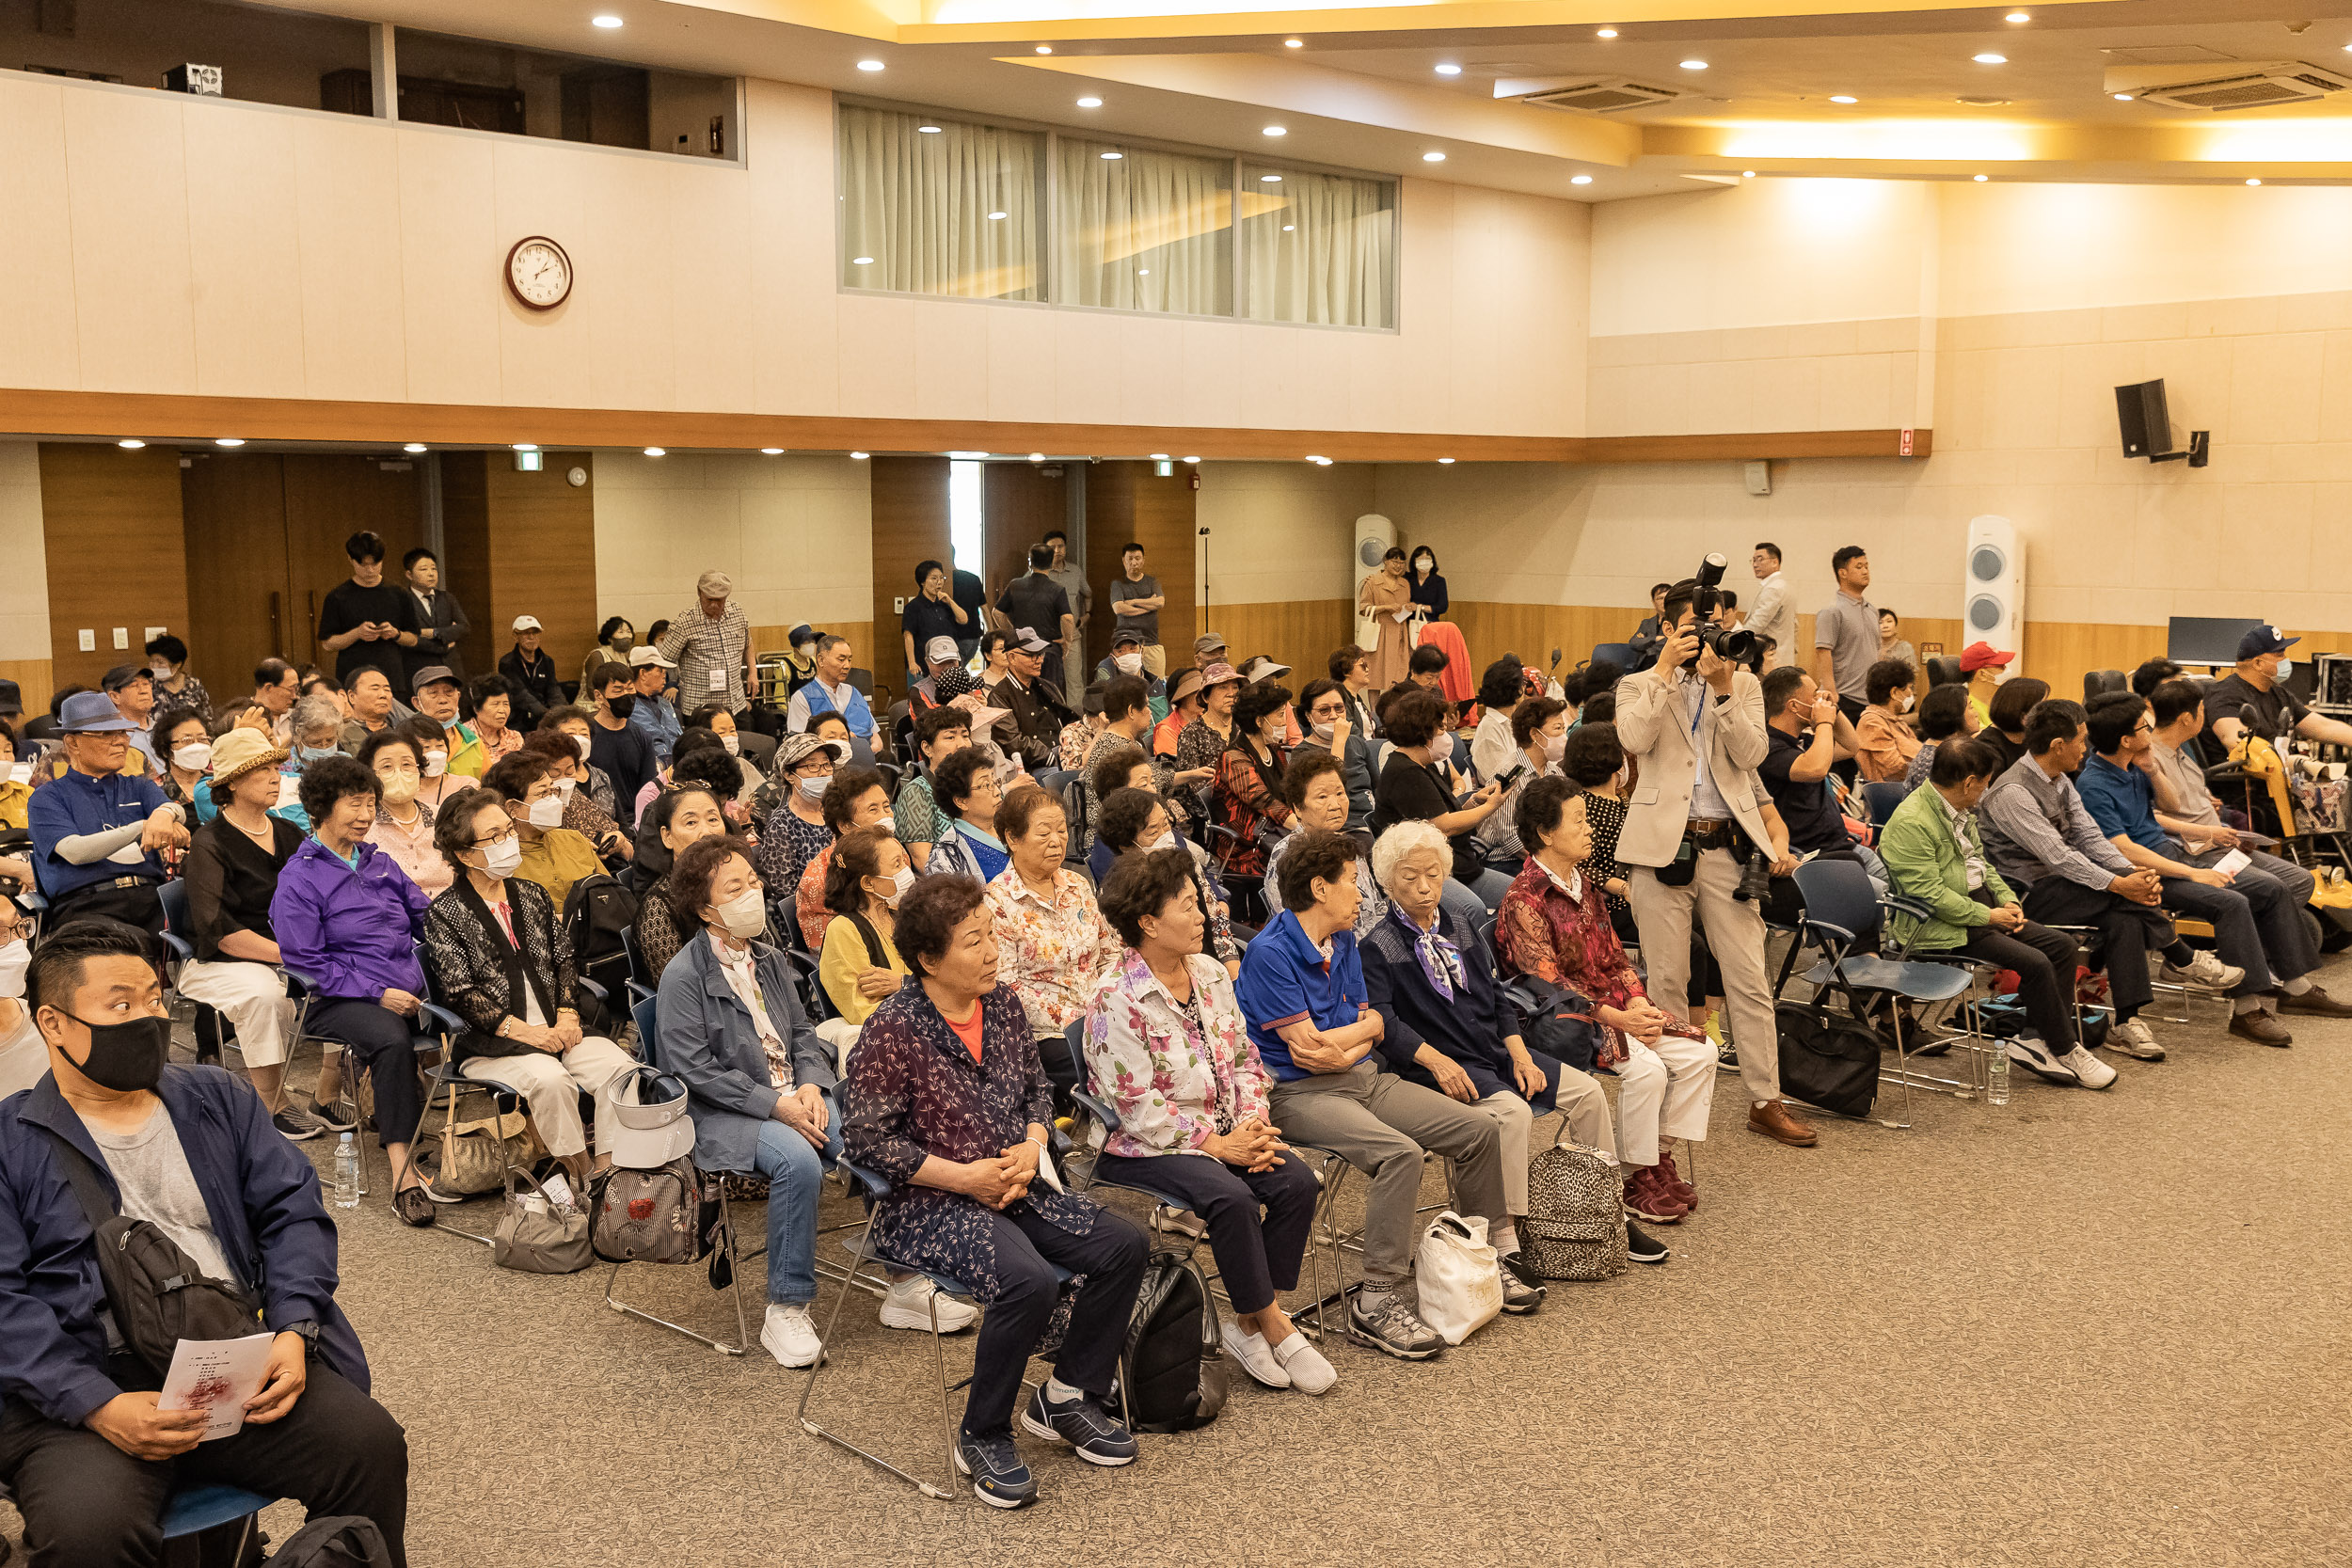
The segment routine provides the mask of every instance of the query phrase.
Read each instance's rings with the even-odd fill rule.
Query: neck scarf
[[[1452,1002],[1466,977],[1461,956],[1455,944],[1439,933],[1442,912],[1433,919],[1431,928],[1425,931],[1416,925],[1399,904],[1391,903],[1391,915],[1413,939],[1415,955],[1425,976],[1441,996]]]

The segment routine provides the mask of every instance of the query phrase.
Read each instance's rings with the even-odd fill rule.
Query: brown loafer
[[[2293,1034],[2272,1014],[2262,1009],[2253,1012],[2234,1015],[2228,1025],[2229,1035],[2267,1046],[2284,1048],[2293,1044]]]
[[[1793,1117],[1785,1101],[1776,1100],[1752,1106],[1747,1124],[1750,1130],[1766,1135],[1788,1147],[1810,1148],[1817,1144],[1818,1137],[1813,1128]]]
[[[2352,1017],[2352,1005],[2338,1001],[2314,983],[2300,994],[2287,993],[2281,994],[2279,1001],[2279,1011],[2341,1018]]]
[[[426,1227],[435,1225],[437,1217],[432,1200],[421,1186],[412,1185],[398,1190],[393,1196],[392,1207],[397,1216],[406,1225],[416,1227]]]

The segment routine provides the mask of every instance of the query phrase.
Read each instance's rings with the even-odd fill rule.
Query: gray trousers
[[[1487,1112],[1378,1069],[1369,1055],[1346,1071],[1274,1084],[1270,1098],[1271,1117],[1286,1141],[1332,1150],[1369,1178],[1363,1241],[1363,1275],[1368,1286],[1391,1287],[1409,1272],[1416,1242],[1415,1224],[1424,1149],[1442,1154],[1454,1164],[1461,1209],[1496,1226],[1507,1218],[1502,1176],[1500,1128]]]
[[[1692,881],[1677,888],[1660,884],[1652,868],[1628,867],[1629,899],[1638,927],[1648,995],[1653,1004],[1677,1016],[1685,1015],[1693,910],[1702,925],[1708,947],[1724,975],[1725,998],[1744,1086],[1754,1102],[1779,1099],[1776,1015],[1764,957],[1765,927],[1758,904],[1733,898],[1741,878],[1740,862],[1727,849],[1711,847],[1698,853]]]

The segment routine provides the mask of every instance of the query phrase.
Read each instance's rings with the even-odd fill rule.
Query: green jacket
[[[1879,849],[1896,894],[1930,905],[1934,913],[1925,920],[1899,911],[1889,918],[1889,940],[1920,951],[1943,951],[1963,945],[1971,929],[1988,925],[1990,911],[1969,895],[1964,853],[1951,828],[1946,805],[1931,784],[1921,784],[1896,809],[1880,835]],[[1983,887],[1999,905],[2017,900],[1984,852],[1976,816],[1972,812],[1964,820],[1964,833],[1984,866]]]

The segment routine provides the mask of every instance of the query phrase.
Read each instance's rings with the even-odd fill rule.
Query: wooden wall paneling
[[[54,661],[48,659],[0,660],[0,678],[17,683],[26,717],[45,711],[51,695],[56,688],[53,679]]]
[[[1212,604],[1206,611],[1205,629],[1224,637],[1236,666],[1261,653],[1294,668],[1284,682],[1295,695],[1307,682],[1327,677],[1329,654],[1355,638],[1355,616],[1352,602],[1337,599],[1236,605]]]
[[[1027,553],[1050,531],[1066,528],[1066,483],[1059,466],[999,463],[985,467],[984,504],[987,572],[992,605],[1007,585],[1028,571]],[[1053,641],[1059,637],[1056,627],[1038,627],[1041,634]],[[1042,470],[1049,466],[1055,470],[1050,477]]]
[[[434,454],[429,460],[439,466],[444,578],[479,627],[487,622],[489,605],[494,596],[490,541],[491,520],[487,474],[490,464],[507,460],[493,453],[459,451]],[[548,635],[542,644],[557,665],[559,679],[575,679],[596,631],[592,626],[586,635],[568,641]],[[494,645],[501,654],[511,642],[501,630]]]
[[[538,618],[561,677],[574,679],[600,624],[596,598],[595,472],[593,452],[548,451],[540,472],[523,472],[491,453],[484,467],[486,513],[486,588],[460,589],[473,629],[467,650],[468,672],[475,676],[495,670],[497,658],[512,647],[511,622],[526,612]],[[588,469],[589,483],[576,488],[565,477],[573,467]],[[450,534],[446,471],[444,477],[444,539]]]
[[[352,576],[345,543],[359,531],[373,531],[385,541],[385,580],[398,588],[402,582],[401,556],[422,542],[421,476],[414,467],[388,470],[376,455],[345,453],[284,453],[284,530],[290,580],[285,657],[331,669],[335,655],[322,656],[316,641],[317,616],[327,594]]]
[[[877,645],[873,641],[874,627],[871,622],[827,621],[809,623],[818,632],[842,636],[850,640],[860,664],[866,663],[867,650]],[[755,653],[787,652],[789,647],[790,626],[754,626],[752,631]]]
[[[250,694],[252,670],[265,657],[287,656],[290,640],[309,645],[297,606],[290,610],[284,510],[284,465],[279,453],[221,453],[200,456],[181,471],[184,542],[192,624],[183,636],[190,648],[190,668],[218,704],[226,705]]]
[[[948,502],[948,459],[942,457],[876,457],[871,460],[870,488],[873,608],[870,642],[853,645],[860,664],[874,671],[877,705],[883,708],[906,695],[907,675],[902,647],[900,613],[896,603],[914,594],[913,567],[927,558],[952,560]]]
[[[1160,632],[1170,672],[1191,665],[1191,641],[1199,635],[1195,541],[1197,496],[1185,473],[1161,479],[1147,461],[1091,464],[1087,478],[1087,568],[1107,642],[1111,581],[1123,574],[1122,547],[1131,541],[1144,546],[1147,573],[1158,578],[1167,605],[1160,613]]]
[[[1622,641],[1631,635],[1645,612],[1635,608],[1470,602],[1456,600],[1446,617],[1460,628],[1475,672],[1507,653],[1517,654],[1523,662],[1550,670],[1552,649],[1559,649],[1558,672],[1563,676],[1589,659],[1596,645]]]
[[[43,443],[39,451],[54,677],[60,682],[95,686],[107,669],[121,663],[142,663],[145,628],[160,626],[186,637],[190,626],[187,564],[183,536],[181,472],[177,451],[163,447],[127,452],[111,447]],[[77,633],[86,627],[94,631],[96,647],[88,654],[79,651]],[[127,627],[128,648],[113,647],[112,629]]]

